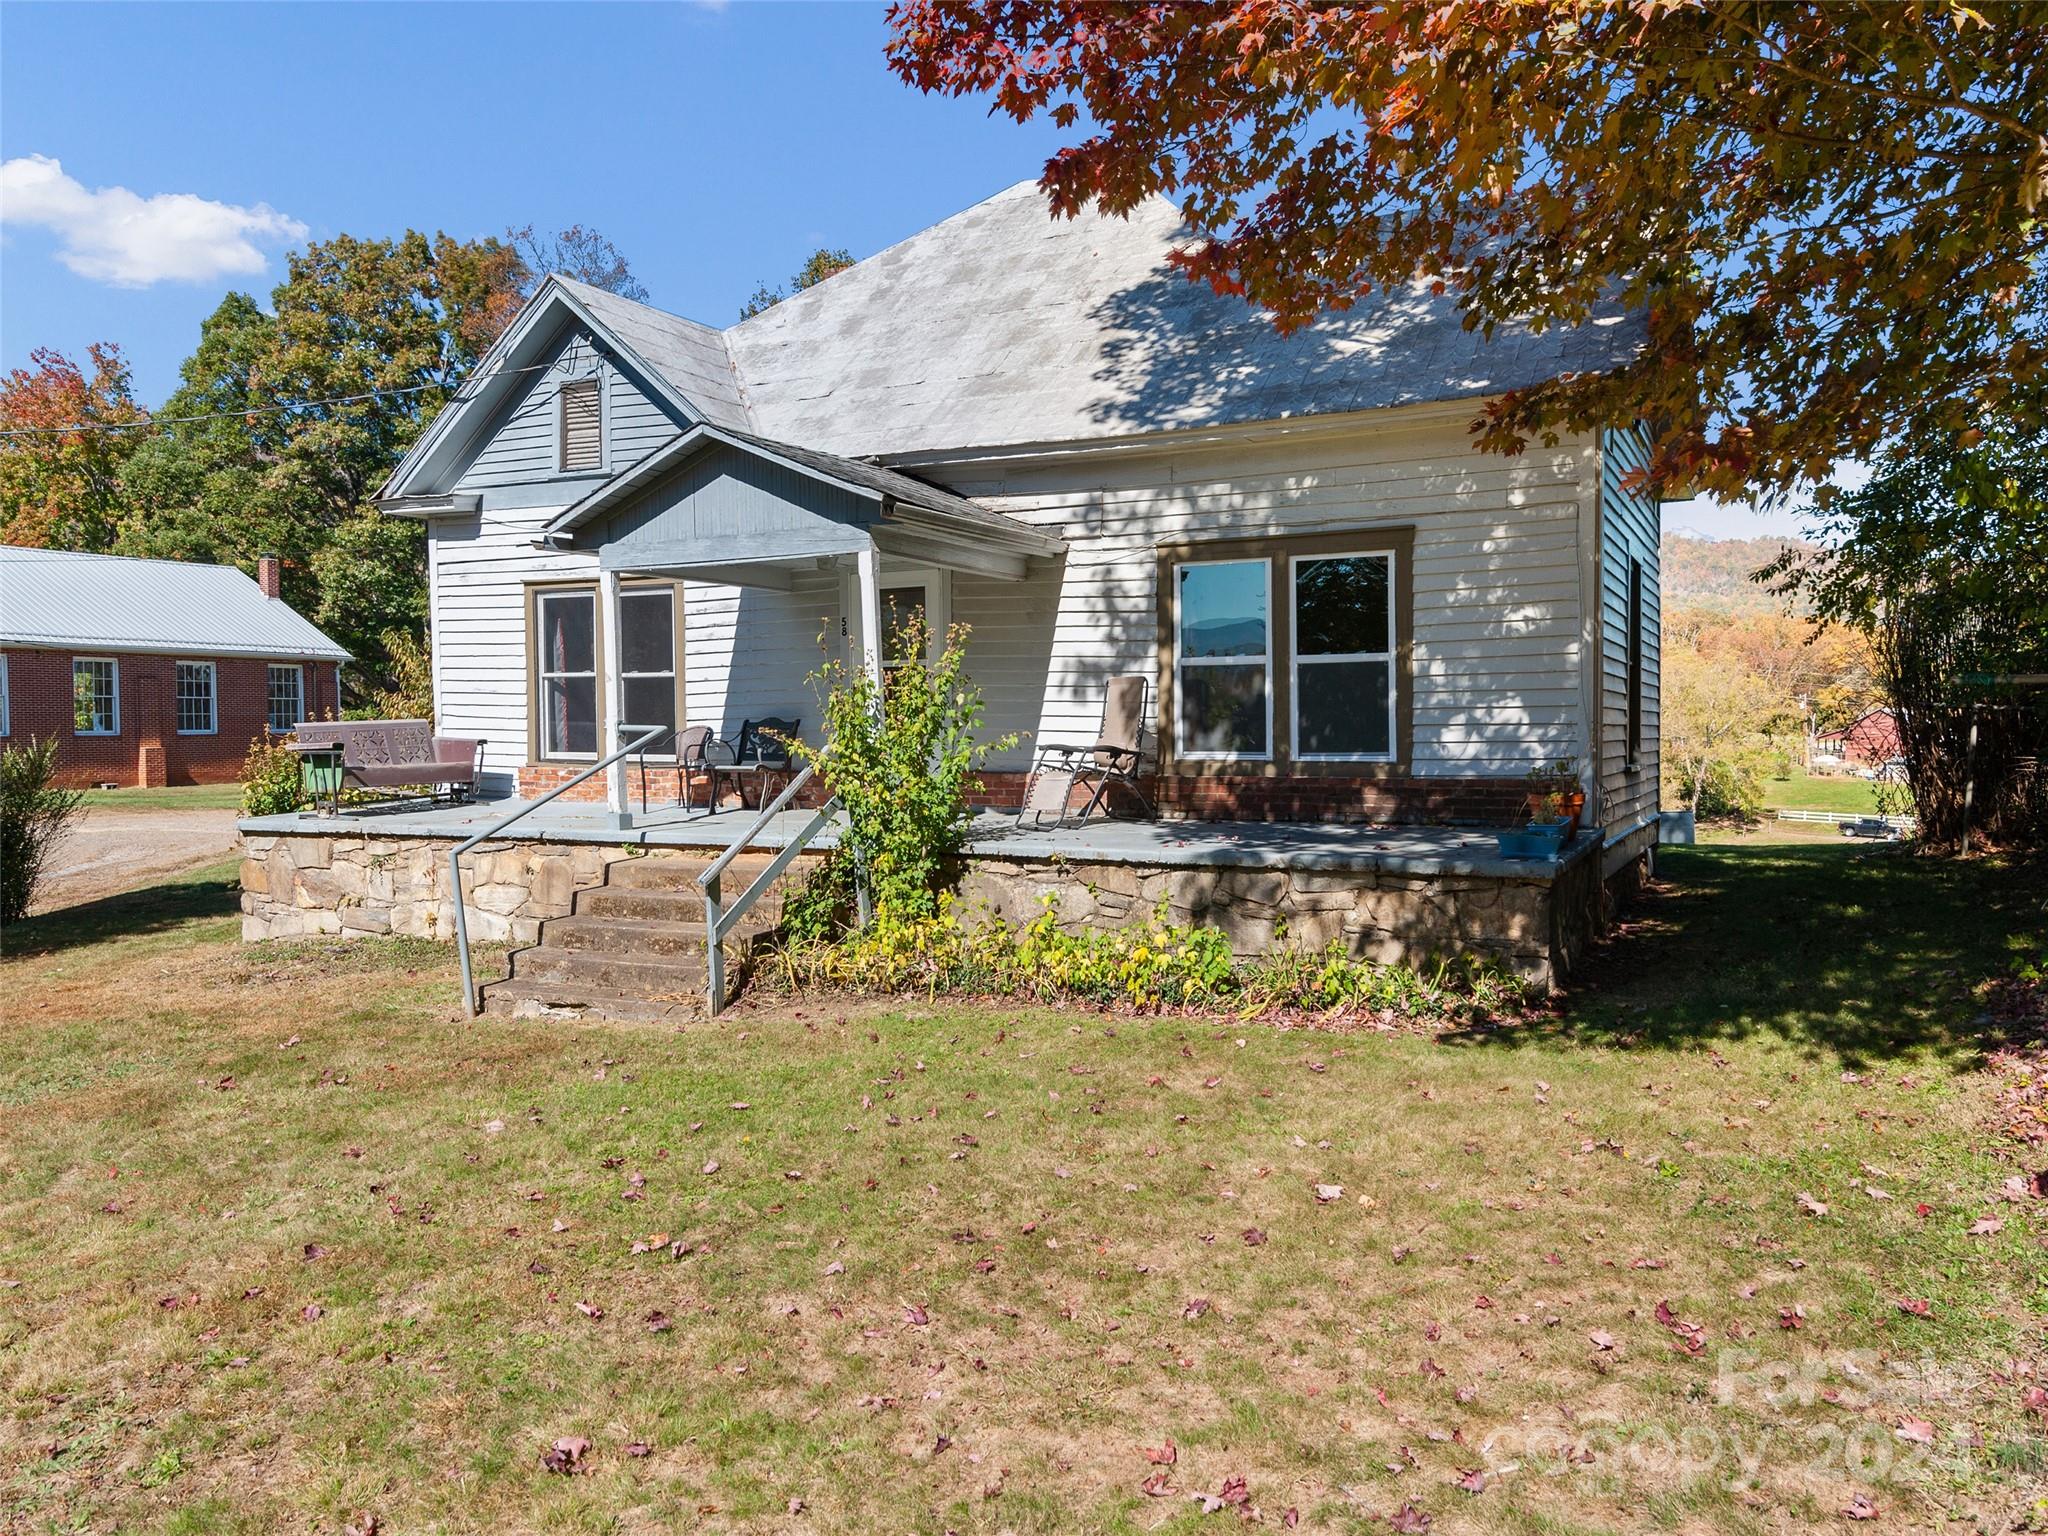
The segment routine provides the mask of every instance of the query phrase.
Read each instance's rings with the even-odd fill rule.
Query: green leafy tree
[[[802,292],[855,264],[849,250],[820,248],[813,253],[790,279],[787,294],[779,287],[771,288],[764,280],[742,307],[739,318],[746,320],[776,305],[792,294]]]
[[[1612,300],[1647,311],[1650,344],[1627,366],[1521,388],[1488,405],[1480,432],[1484,445],[1509,452],[1562,430],[1641,420],[1654,431],[1653,481],[1691,484],[1732,498],[1823,482],[1833,466],[1910,435],[1967,430],[1976,410],[2021,399],[2037,421],[2048,363],[2048,309],[2031,290],[2048,250],[2048,8],[2038,3],[1761,3],[1757,0],[1591,5],[1575,0],[1396,0],[1370,5],[1253,0],[1213,5],[1102,5],[1083,0],[896,0],[887,54],[898,75],[927,92],[983,96],[1019,122],[1047,112],[1061,128],[1092,123],[1047,162],[1042,182],[1056,213],[1124,213],[1155,192],[1176,196],[1198,234],[1175,258],[1186,275],[1267,308],[1284,328],[1421,279],[1450,294],[1467,327],[1578,324]]]
[[[813,764],[844,808],[848,824],[842,843],[857,859],[872,895],[878,921],[919,919],[936,915],[947,860],[959,852],[969,820],[966,792],[979,786],[974,774],[989,755],[1015,745],[1014,735],[987,742],[976,740],[983,709],[980,693],[964,675],[967,627],[954,625],[937,659],[894,667],[880,690],[866,671],[837,660],[827,663],[812,679],[825,696],[825,748],[794,742],[794,749]],[[927,634],[922,618],[913,618],[900,628],[892,653],[919,658],[928,655]]]

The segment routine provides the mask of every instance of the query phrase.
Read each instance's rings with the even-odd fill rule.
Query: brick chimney
[[[257,581],[260,589],[265,597],[274,600],[281,598],[281,561],[275,554],[262,554],[257,563]]]

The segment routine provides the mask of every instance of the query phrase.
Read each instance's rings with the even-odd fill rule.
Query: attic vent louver
[[[565,471],[597,469],[602,467],[601,399],[599,381],[593,377],[563,384],[560,394],[561,403],[560,466]]]

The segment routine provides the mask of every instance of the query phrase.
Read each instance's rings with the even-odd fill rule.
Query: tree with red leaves
[[[38,348],[31,353],[32,367],[13,369],[0,384],[0,431],[28,431],[30,435],[0,438],[0,543],[104,552],[112,547],[126,513],[121,470],[144,434],[138,431],[94,431],[94,425],[144,423],[149,416],[133,399],[129,368],[117,344],[95,342],[87,349],[91,372],[53,348]]]
[[[930,93],[985,96],[1019,122],[1047,111],[1059,126],[1096,125],[1049,161],[1041,181],[1056,214],[1124,213],[1158,192],[1176,196],[1199,237],[1175,256],[1186,275],[1264,306],[1283,329],[1419,275],[1448,287],[1468,326],[1583,323],[1598,297],[1616,294],[1648,315],[1649,344],[1635,363],[1605,375],[1562,378],[1491,401],[1477,431],[1487,447],[1510,452],[1559,432],[1640,419],[1654,431],[1653,482],[1738,496],[1815,486],[1837,464],[1914,433],[1970,434],[1987,415],[2039,419],[2048,371],[2048,5],[2037,3],[1763,3],[1759,0],[1471,0],[1333,4],[1255,0],[1209,6],[1036,0],[896,0],[887,57],[901,78]]]

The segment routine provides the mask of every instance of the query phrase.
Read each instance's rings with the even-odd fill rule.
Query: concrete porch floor
[[[971,822],[966,854],[986,859],[1140,865],[1156,868],[1219,867],[1384,873],[1417,876],[1475,876],[1546,882],[1599,845],[1599,833],[1585,830],[1554,860],[1502,859],[1491,831],[1485,828],[1368,826],[1348,823],[1154,822],[1098,820],[1054,827],[1019,827],[1009,813],[981,812]],[[659,806],[632,813],[632,826],[620,829],[604,806],[557,800],[516,822],[502,837],[508,843],[557,843],[721,851],[745,832],[757,813],[743,810],[710,812]],[[244,835],[462,840],[516,810],[519,801],[503,800],[462,805],[375,807],[331,816],[307,813],[247,819],[237,824]],[[751,842],[756,849],[781,849],[811,819],[810,811],[787,811],[773,818]],[[833,846],[836,834],[828,827],[811,845],[819,850]]]

